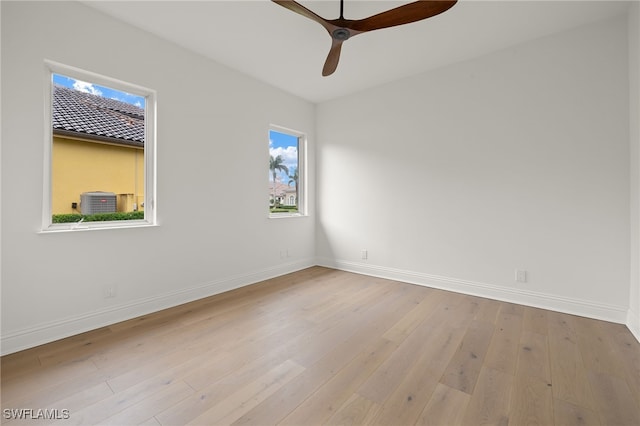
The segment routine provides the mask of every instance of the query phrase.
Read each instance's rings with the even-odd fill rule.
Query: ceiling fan
[[[365,32],[416,22],[440,14],[451,8],[458,0],[425,0],[415,1],[363,19],[353,20],[344,18],[344,0],[340,0],[340,18],[331,20],[325,19],[293,0],[271,0],[279,5],[321,24],[329,33],[332,38],[332,45],[322,71],[323,76],[331,75],[336,70],[339,60],[342,43],[351,37]]]

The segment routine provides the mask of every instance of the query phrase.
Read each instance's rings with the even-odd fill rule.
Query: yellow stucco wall
[[[132,204],[137,203],[138,209],[142,211],[142,204],[144,200],[144,148],[139,148],[115,145],[54,136],[52,150],[52,214],[80,213],[80,194],[84,192],[103,191],[118,194],[133,194],[133,203],[129,203],[132,211]],[[78,203],[78,210],[72,209],[72,202]]]

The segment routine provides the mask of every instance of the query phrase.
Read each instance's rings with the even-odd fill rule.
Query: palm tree
[[[276,183],[277,171],[282,171],[288,174],[289,172],[288,168],[284,164],[284,160],[280,154],[274,158],[271,154],[270,159],[270,171],[272,172],[273,180],[273,194],[274,206],[276,203]]]
[[[295,187],[297,191],[298,175],[298,170],[299,169],[295,168],[293,174],[288,176],[290,179],[288,182],[289,185],[291,185],[291,183],[294,183],[294,187]]]
[[[290,180],[288,181],[288,185],[294,184],[294,186],[296,194],[296,203],[297,205],[298,191],[297,187],[299,178],[298,175],[298,169],[297,166],[294,170],[293,174],[289,175]]]

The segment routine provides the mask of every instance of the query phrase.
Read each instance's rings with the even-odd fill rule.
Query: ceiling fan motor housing
[[[332,36],[335,39],[340,40],[344,40],[342,41],[349,39],[351,35],[348,29],[344,28],[338,28],[333,31]]]

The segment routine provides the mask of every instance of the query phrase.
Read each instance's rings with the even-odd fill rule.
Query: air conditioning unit
[[[100,213],[112,213],[117,211],[116,193],[96,191],[94,192],[86,192],[81,194],[81,214],[86,215]]]

